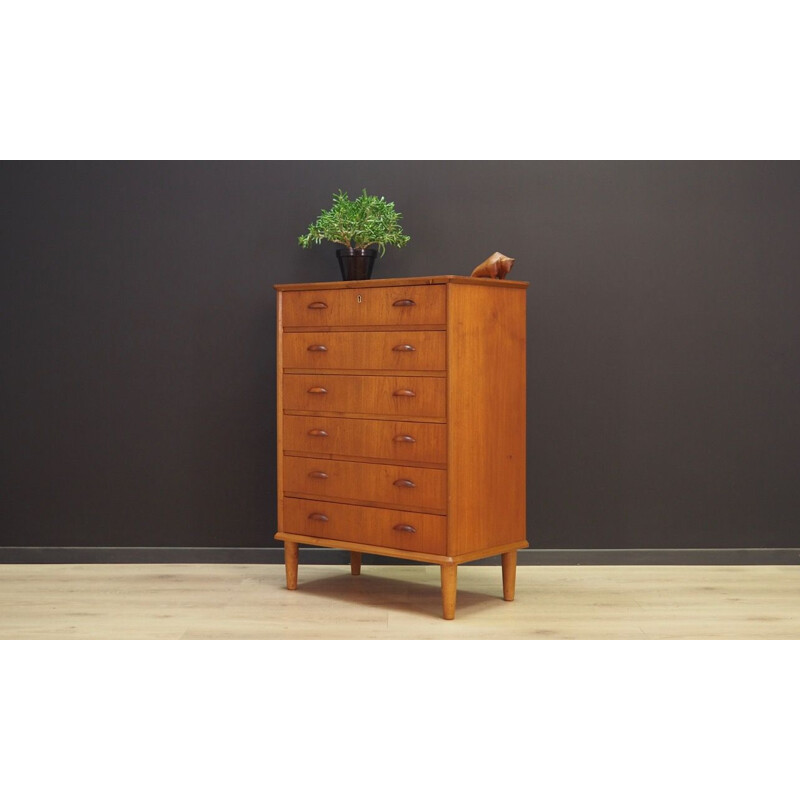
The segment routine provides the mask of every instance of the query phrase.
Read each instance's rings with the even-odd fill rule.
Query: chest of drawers
[[[444,619],[455,618],[457,564],[501,554],[503,599],[513,600],[517,549],[527,547],[525,519],[525,430],[526,396],[525,321],[527,283],[449,276],[276,286],[278,342],[278,539],[284,542],[287,588],[296,589],[299,544],[341,548],[351,552],[351,573],[359,575],[364,551],[440,565]]]

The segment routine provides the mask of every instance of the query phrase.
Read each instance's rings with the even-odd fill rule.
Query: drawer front
[[[405,370],[444,370],[446,365],[445,331],[381,331],[377,332],[318,332],[286,333],[283,337],[283,368],[322,369],[349,369],[390,370],[401,373]]]
[[[283,415],[283,446],[285,450],[315,455],[346,456],[379,459],[383,461],[427,463],[446,465],[446,425],[441,423],[410,422],[375,420],[355,420],[342,418]]]
[[[423,285],[354,289],[333,289],[288,291],[282,292],[282,326],[287,327],[321,327],[347,325],[368,326],[421,325],[444,325],[446,321],[446,285]]]
[[[285,495],[304,495],[357,503],[364,502],[428,512],[446,513],[446,470],[299,457],[284,457],[283,487]]]
[[[444,418],[446,406],[445,379],[436,377],[313,375],[296,375],[288,374],[283,376],[283,404],[286,411],[299,411],[357,413],[394,416],[405,418],[423,417]]]
[[[394,510],[312,500],[284,498],[283,528],[284,532],[427,553],[444,555],[446,551],[446,516]]]

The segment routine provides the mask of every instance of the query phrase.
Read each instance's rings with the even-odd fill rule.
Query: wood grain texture
[[[388,463],[416,463],[446,466],[446,426],[440,423],[368,420],[356,420],[348,418],[285,415],[282,421],[284,451],[301,452],[316,456],[373,458]]]
[[[348,549],[371,554],[428,562],[434,564],[463,564],[478,560],[500,555],[506,551],[507,545],[475,551],[457,556],[452,556],[427,552],[420,552],[358,542],[317,537],[312,535],[278,532],[274,538],[280,541],[294,541],[300,544],[322,547],[330,547],[340,549]],[[518,543],[515,549],[522,547],[523,543]]]
[[[502,570],[502,574],[503,596],[505,601],[513,601],[515,596],[515,587],[517,563],[517,551],[513,550],[502,554],[501,560]]]
[[[526,539],[525,457],[526,425],[525,291],[503,293],[468,284],[450,284],[448,288],[448,522],[448,553],[452,555]]]
[[[316,500],[298,499],[287,497],[283,500],[285,532],[303,534],[322,539],[328,538],[356,543],[373,544],[400,550],[409,550],[434,554],[445,554],[446,522],[445,516]],[[406,526],[411,529],[407,532],[399,529]],[[317,514],[327,519],[317,518]]]
[[[519,566],[515,603],[504,603],[500,591],[500,567],[465,565],[458,569],[458,614],[453,621],[443,624],[439,566],[420,563],[413,565],[369,565],[355,581],[346,565],[301,565],[299,591],[286,591],[283,565],[246,564],[76,564],[0,565],[0,640],[247,640],[433,640],[800,640],[800,566]]]
[[[444,370],[446,362],[445,331],[368,331],[364,332],[341,332],[285,333],[283,340],[283,368],[295,368],[313,371],[326,370],[383,370],[401,374],[414,371]]]
[[[274,288],[279,291],[286,292],[318,290],[375,288],[409,286],[419,286],[438,285],[452,283],[462,283],[472,285],[485,284],[491,286],[497,282],[492,279],[473,278],[465,275],[438,275],[424,277],[372,279],[359,281],[340,281],[293,284],[275,284]],[[501,286],[505,288],[526,289],[529,285],[528,281],[504,280]]]
[[[351,575],[357,576],[361,574],[362,558],[361,552],[351,551],[350,555]]]
[[[384,375],[391,371],[383,369],[379,370],[373,369],[333,369],[319,368],[313,371],[306,368],[285,368],[283,374],[302,374],[306,375],[310,374],[323,375],[328,374],[351,375]],[[401,374],[405,376],[428,377],[446,377],[446,372],[443,370],[412,370],[405,369],[401,370],[394,370],[391,374]]]
[[[307,416],[315,416],[321,412],[326,416],[351,419],[376,420],[385,420],[389,421],[399,419],[410,422],[437,422],[442,423],[447,422],[445,418],[411,415],[401,416],[393,414],[385,414],[373,412],[350,412],[330,411],[318,412],[314,411],[292,410],[288,410],[284,413],[288,415]]]
[[[321,332],[343,332],[366,331],[445,331],[447,326],[443,323],[426,323],[418,324],[408,323],[404,324],[395,323],[391,324],[378,324],[366,326],[362,325],[307,325],[283,326],[286,332],[300,333]]]
[[[457,573],[458,567],[454,564],[444,564],[440,566],[441,576],[441,586],[443,619],[452,621],[455,617],[457,594]]]
[[[513,599],[515,548],[525,545],[525,283],[506,284],[517,291],[497,291],[495,280],[445,278],[358,285],[282,287],[282,413],[282,526],[277,538],[306,537],[313,543],[347,542],[349,548],[376,547],[427,554],[429,560],[442,564],[442,598],[445,620],[455,615],[456,563],[502,552],[504,598]],[[437,429],[435,451],[417,446],[416,423],[426,421],[448,423]],[[376,460],[399,455],[415,462],[422,457],[446,458],[446,471]],[[398,419],[390,444],[385,420]],[[307,458],[306,450],[327,458]],[[354,455],[338,459],[344,451]],[[422,330],[426,324],[438,330]]]
[[[514,551],[528,546],[526,541],[511,543],[506,543],[499,545],[484,547],[478,550],[470,551],[452,556],[453,563],[465,563],[472,561],[502,554],[508,552]]]
[[[278,532],[274,538],[280,541],[292,541],[300,544],[318,547],[344,549],[394,558],[424,562],[434,564],[448,564],[455,563],[452,557],[445,555],[439,555],[428,552],[421,552],[365,543],[324,538],[310,535],[284,532]]]
[[[473,269],[471,273],[471,277],[482,277],[494,279],[503,280],[513,267],[515,259],[498,252],[495,252],[483,262]]]
[[[444,470],[419,468],[382,464],[286,456],[284,460],[284,492],[285,496],[326,498],[342,502],[359,503],[443,514],[446,509],[446,474]]]
[[[297,543],[292,541],[284,541],[285,561],[286,583],[287,589],[294,590],[297,588],[299,553],[299,548]]]
[[[372,284],[355,289],[347,288],[331,289],[329,283],[320,288],[293,292],[284,292],[283,324],[287,327],[300,326],[330,326],[343,325],[360,326],[422,324],[440,324],[446,321],[446,288],[442,286],[423,286],[398,283],[390,286],[376,287]],[[412,305],[397,305],[408,300]]]
[[[277,514],[278,530],[283,530],[283,506],[279,499],[283,497],[283,453],[284,449],[283,438],[284,427],[283,422],[284,415],[283,410],[283,321],[282,313],[284,293],[278,293],[276,299],[276,404],[277,474],[276,478],[277,488]]]
[[[283,378],[283,403],[285,411],[310,411],[318,414],[327,412],[377,414],[403,418],[444,418],[446,406],[445,379],[436,377],[402,376],[388,375],[384,376],[306,375],[285,374]]]

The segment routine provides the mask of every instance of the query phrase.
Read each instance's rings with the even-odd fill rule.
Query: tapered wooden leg
[[[293,590],[297,588],[298,564],[298,551],[299,547],[298,542],[284,541],[285,557],[286,581],[287,589]]]
[[[351,571],[351,575],[357,576],[361,574],[362,554],[359,552],[351,551],[350,556]]]
[[[517,559],[517,551],[515,550],[502,554],[502,568],[503,596],[505,601],[513,601],[515,594],[515,583]]]
[[[441,564],[441,587],[443,611],[443,616],[445,620],[451,620],[455,618],[457,583],[457,565],[453,564]]]

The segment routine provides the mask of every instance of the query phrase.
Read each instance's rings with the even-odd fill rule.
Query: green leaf
[[[307,233],[298,238],[299,245],[306,248],[325,240],[346,246],[361,249],[371,246],[377,246],[382,257],[385,252],[386,245],[393,245],[399,248],[404,246],[410,241],[410,237],[403,233],[400,223],[402,215],[395,211],[394,202],[387,202],[384,197],[369,196],[364,188],[361,194],[351,201],[346,192],[340,189],[332,197],[332,205],[330,209],[322,210],[316,221],[310,225]]]

